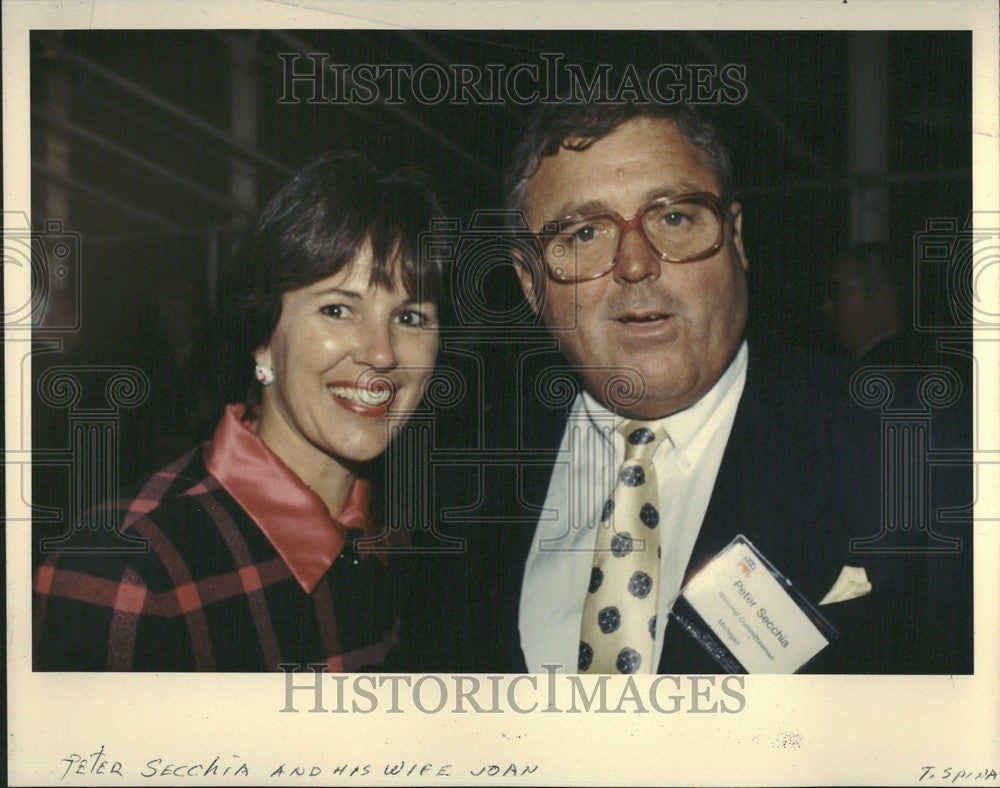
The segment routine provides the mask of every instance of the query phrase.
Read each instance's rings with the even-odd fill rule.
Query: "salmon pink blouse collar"
[[[305,592],[309,594],[344,549],[347,529],[364,529],[367,520],[370,488],[367,481],[359,479],[355,481],[343,510],[333,519],[319,496],[305,485],[301,479],[276,456],[242,418],[245,405],[228,405],[207,450],[206,463],[207,469],[251,517],[277,551]]]

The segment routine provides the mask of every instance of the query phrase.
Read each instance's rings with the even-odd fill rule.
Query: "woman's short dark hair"
[[[505,183],[508,209],[523,210],[528,182],[546,157],[556,154],[562,148],[578,151],[586,149],[628,121],[640,117],[672,120],[682,134],[701,150],[719,182],[721,196],[726,202],[732,198],[733,182],[731,159],[716,127],[691,106],[684,104],[639,103],[626,101],[611,103],[558,103],[537,105],[530,114],[506,170]]]
[[[436,199],[421,175],[408,170],[384,176],[373,164],[354,152],[320,156],[309,163],[273,196],[261,212],[230,265],[221,292],[220,324],[227,360],[223,384],[227,400],[241,399],[254,406],[259,400],[259,387],[253,379],[253,351],[267,344],[279,322],[283,295],[336,274],[353,260],[366,241],[371,245],[373,258],[370,283],[392,288],[397,268],[409,296],[438,303],[444,299],[445,278],[440,261],[421,252],[421,235],[430,230],[431,220],[442,214]]]

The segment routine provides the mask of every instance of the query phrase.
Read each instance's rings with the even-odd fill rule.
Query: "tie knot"
[[[647,459],[651,457],[659,445],[668,435],[661,423],[633,420],[621,423],[617,429],[625,436],[625,460],[638,460]]]

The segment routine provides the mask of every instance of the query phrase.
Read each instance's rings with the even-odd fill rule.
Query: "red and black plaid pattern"
[[[374,558],[360,558],[351,545],[361,531],[348,531],[348,545],[310,593],[306,592],[255,522],[207,470],[200,448],[148,479],[135,497],[111,503],[123,528],[149,542],[146,552],[125,554],[110,551],[116,545],[106,534],[94,536],[94,551],[50,555],[36,573],[33,664],[36,670],[275,671],[281,663],[326,663],[332,672],[377,669],[396,640],[398,621],[390,572]]]

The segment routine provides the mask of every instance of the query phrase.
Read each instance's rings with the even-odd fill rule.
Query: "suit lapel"
[[[526,458],[530,451],[531,459],[523,459],[518,468],[517,491],[523,506],[540,511],[545,503],[567,418],[569,407],[553,407],[534,402],[522,409],[520,448]],[[496,555],[507,557],[501,584],[499,620],[502,641],[506,643],[507,671],[512,672],[526,672],[527,668],[520,644],[519,623],[520,600],[526,563],[537,526],[537,522],[505,526],[503,530],[503,543]]]
[[[812,584],[817,578],[813,563],[816,558],[814,525],[824,520],[824,497],[816,492],[826,488],[818,479],[831,471],[824,459],[829,449],[829,433],[822,413],[809,412],[810,399],[799,397],[800,380],[793,365],[784,365],[751,348],[745,385],[708,506],[685,573],[685,582],[739,534],[745,535],[773,565],[809,594],[815,594]],[[667,628],[667,636],[659,667],[660,673],[715,672],[720,668],[675,622]]]

